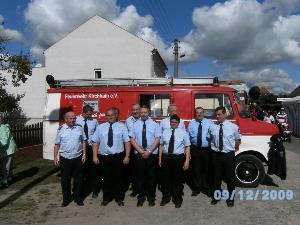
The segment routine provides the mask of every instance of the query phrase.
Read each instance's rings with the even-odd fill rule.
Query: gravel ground
[[[62,197],[60,188],[59,179],[54,172],[45,173],[46,178],[41,177],[40,182],[36,184],[32,181],[23,188],[19,187],[17,183],[13,185],[8,189],[0,191],[0,220],[2,225],[9,224],[68,224],[72,225],[77,224],[112,224],[116,225],[121,224],[170,224],[174,225],[179,224],[189,224],[193,225],[198,224],[222,224],[226,225],[231,224],[241,224],[245,225],[256,224],[268,224],[277,225],[290,224],[292,225],[299,224],[300,218],[300,203],[299,198],[300,190],[300,178],[299,174],[300,170],[300,138],[294,138],[292,143],[285,143],[288,169],[288,175],[287,180],[283,181],[273,175],[269,180],[274,180],[251,190],[243,189],[237,189],[237,191],[259,193],[257,200],[241,200],[239,195],[236,196],[235,207],[231,208],[226,207],[226,202],[222,201],[215,206],[211,206],[209,198],[201,194],[196,197],[191,197],[191,192],[189,188],[185,186],[184,202],[181,208],[175,209],[173,204],[170,203],[164,207],[158,206],[161,199],[161,195],[158,191],[157,198],[156,207],[150,207],[145,203],[143,207],[139,208],[136,207],[136,199],[129,197],[129,193],[126,194],[125,207],[118,207],[116,203],[112,202],[105,207],[100,207],[101,199],[101,193],[97,199],[92,199],[90,194],[84,201],[85,206],[79,207],[72,202],[66,209],[60,207]],[[281,189],[285,194],[288,189],[294,192],[292,200],[262,200],[262,190],[276,190],[272,193],[278,193]]]

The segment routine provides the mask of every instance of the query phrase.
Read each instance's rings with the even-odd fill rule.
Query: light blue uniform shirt
[[[188,127],[188,131],[192,145],[193,145],[197,146],[197,141],[198,129],[200,123],[197,120],[193,120],[189,123]],[[202,146],[198,146],[199,147],[209,147],[209,143],[207,139],[207,136],[209,128],[213,122],[213,121],[209,119],[203,118],[202,121]]]
[[[149,149],[155,141],[156,138],[160,138],[161,134],[161,131],[159,125],[150,118],[149,117],[146,121],[146,133],[147,145],[147,149]],[[130,137],[135,138],[136,141],[139,146],[142,146],[142,139],[143,121],[140,119],[134,123],[133,126],[133,127],[129,135]],[[158,150],[158,148],[155,148],[152,154],[157,154]],[[137,153],[137,151],[134,152]]]
[[[165,129],[169,129],[171,128],[170,121],[170,117],[167,117],[163,119],[160,123],[161,133],[162,131],[162,134]],[[184,121],[181,118],[180,120],[180,124],[179,122],[178,128],[186,130],[185,129]]]
[[[60,145],[59,152],[60,156],[65,157],[63,158],[71,159],[76,158],[82,155],[83,148],[82,146],[82,142],[86,140],[86,137],[84,133],[83,129],[81,125],[76,124],[72,127],[67,126],[69,125],[63,124],[58,130],[57,135],[54,143]]]
[[[226,119],[223,123],[223,148],[222,152],[227,153],[235,150],[235,144],[236,140],[240,140],[241,138],[239,127],[235,124],[227,120]],[[219,135],[220,125],[218,124],[213,123],[210,127],[208,133],[208,137],[211,142],[211,149],[217,152],[221,152],[219,150]]]
[[[133,125],[138,119],[134,118],[136,117],[131,116],[127,118],[125,122],[126,126],[128,130],[128,133],[130,133],[131,129],[132,131]]]
[[[95,131],[97,127],[98,123],[99,122],[95,119],[92,118],[88,119],[87,120],[88,132],[88,136],[87,143],[90,145],[92,145],[92,141],[91,138]],[[84,117],[81,116],[76,119],[76,123],[81,125],[84,130],[85,120],[84,122]]]
[[[130,141],[127,129],[124,123],[118,122],[116,122],[112,124],[113,136],[113,143],[112,147],[107,146],[108,139],[108,135],[110,124],[107,122],[97,126],[96,130],[93,136],[92,137],[92,141],[98,144],[99,144],[99,146],[98,153],[102,155],[110,155],[120,153],[124,151],[124,143],[126,143]]]
[[[176,128],[174,132],[174,150],[173,154],[177,155],[182,154],[184,153],[185,147],[190,146],[190,141],[188,133],[183,129],[179,128]],[[168,152],[169,144],[172,133],[172,128],[168,129],[165,129],[162,135],[161,141],[160,142],[163,146],[163,153],[168,154]]]

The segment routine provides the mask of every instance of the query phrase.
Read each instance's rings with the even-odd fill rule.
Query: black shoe
[[[193,197],[199,195],[200,193],[200,191],[192,191],[191,197],[192,196]]]
[[[76,201],[76,204],[79,206],[84,206],[84,205],[83,201]]]
[[[220,200],[212,199],[211,204],[212,205],[216,205]]]
[[[180,208],[182,204],[183,203],[176,203],[175,206],[175,208]]]
[[[161,204],[160,202],[160,206],[164,206],[170,202],[170,199],[162,199]]]
[[[150,200],[148,204],[150,207],[156,206],[155,205],[155,201],[154,200]]]
[[[140,198],[139,200],[138,198],[137,207],[142,207],[145,200],[144,198]]]
[[[94,199],[98,197],[98,194],[97,193],[93,193],[92,195],[92,199],[93,197]]]
[[[228,207],[233,207],[234,205],[234,201],[232,200],[228,201],[226,201]]]
[[[109,201],[102,201],[101,204],[101,206],[105,206],[108,205]]]
[[[132,191],[132,194],[131,192],[130,197],[136,197],[137,196],[137,192],[136,191]]]
[[[69,203],[65,202],[62,202],[61,207],[65,207],[68,206]]]
[[[8,188],[9,186],[10,185],[6,182],[1,182],[0,187],[1,188]]]

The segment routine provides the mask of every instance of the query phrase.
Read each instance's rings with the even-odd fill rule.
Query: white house
[[[166,74],[167,67],[157,51],[152,44],[138,37],[118,26],[98,16],[94,16],[71,32],[63,38],[50,47],[44,52],[45,56],[45,66],[46,74],[53,75],[56,80],[67,79],[90,79],[113,78],[141,78],[164,77]]]

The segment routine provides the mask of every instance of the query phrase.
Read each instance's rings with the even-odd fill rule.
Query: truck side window
[[[139,96],[139,104],[141,105],[145,105],[149,107],[151,111],[151,116],[154,117],[163,117],[168,115],[168,114],[167,110],[170,103],[170,95],[166,94],[143,94]]]
[[[203,107],[204,109],[204,113],[205,117],[209,118],[213,118],[215,115],[215,109],[220,106],[224,106],[226,109],[228,118],[232,118],[233,116],[233,111],[231,105],[229,96],[226,94],[222,94],[209,93],[205,94],[196,94],[195,97],[195,108],[199,106]]]

